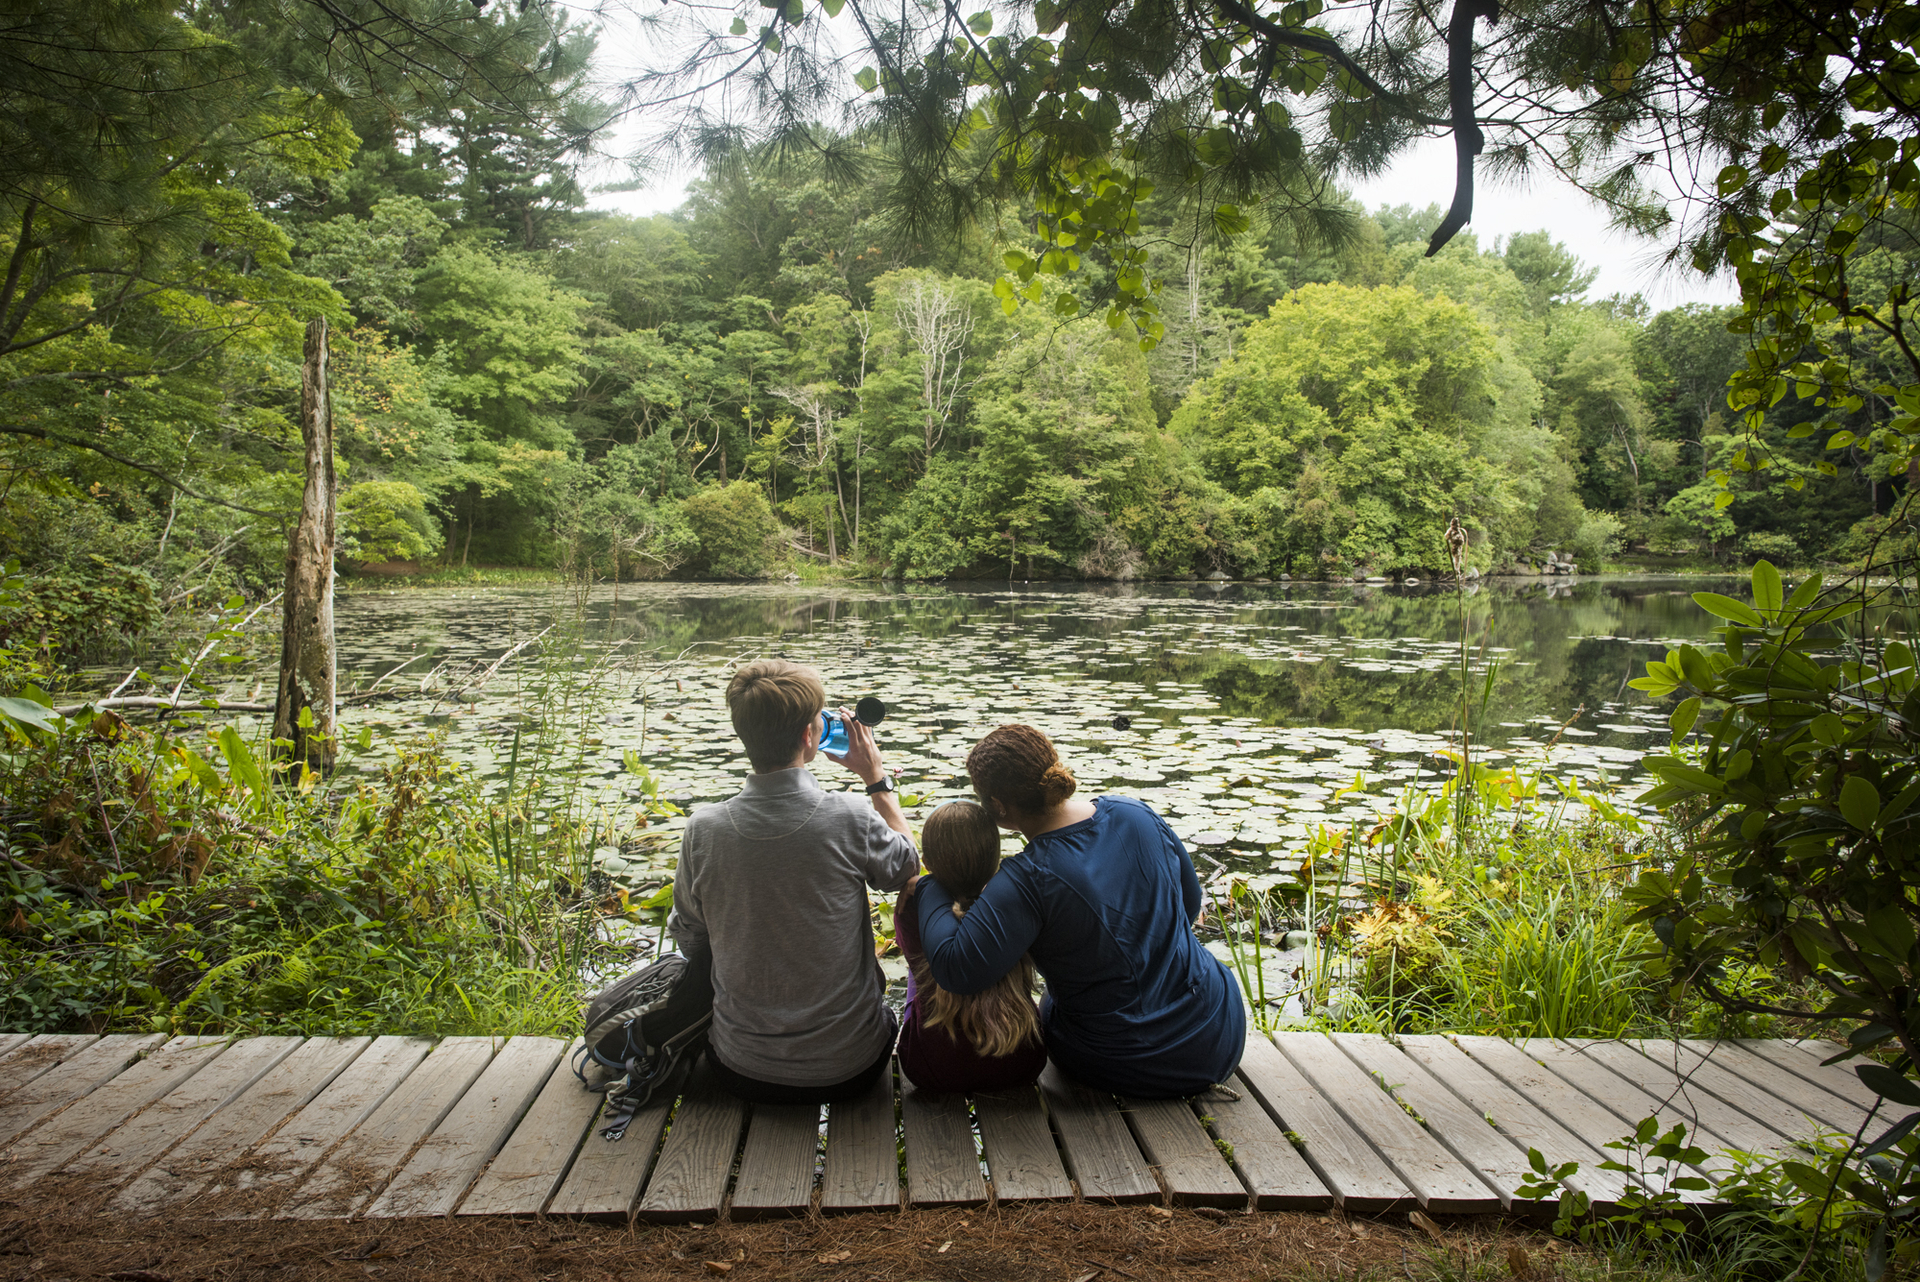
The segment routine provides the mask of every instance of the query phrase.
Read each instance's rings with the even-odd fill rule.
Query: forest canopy
[[[343,27],[242,1],[188,9],[147,0],[119,7],[30,5],[7,42],[0,234],[0,540],[73,615],[137,623],[127,605],[272,589],[301,484],[295,415],[302,326],[316,316],[331,322],[343,565],[541,566],[590,577],[757,576],[804,564],[916,577],[1340,576],[1444,570],[1443,527],[1459,518],[1482,573],[1541,564],[1796,562],[1861,556],[1905,488],[1884,457],[1891,396],[1815,397],[1839,367],[1792,375],[1800,349],[1771,349],[1799,396],[1728,400],[1728,379],[1753,375],[1753,308],[1650,310],[1640,297],[1592,297],[1592,268],[1545,230],[1484,244],[1466,230],[1429,254],[1442,205],[1362,208],[1331,184],[1339,130],[1302,155],[1318,186],[1195,229],[1193,195],[1129,180],[1126,235],[1066,246],[1060,192],[1013,183],[954,223],[902,223],[899,184],[924,159],[885,117],[804,123],[805,146],[760,144],[721,130],[679,210],[642,219],[588,209],[589,142],[615,109],[587,81],[599,35],[547,10],[416,0]],[[1814,309],[1805,342],[1846,348],[1849,386],[1902,385],[1900,351]],[[1859,293],[1903,289],[1914,263],[1893,208],[1853,269]],[[1226,175],[1253,135],[1234,135],[1195,162]],[[76,83],[116,84],[119,67],[137,67],[142,88],[80,95]],[[1385,124],[1353,123],[1348,152]]]

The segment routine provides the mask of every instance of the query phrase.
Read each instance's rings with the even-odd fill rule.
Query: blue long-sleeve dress
[[[1026,952],[1047,981],[1041,1024],[1048,1053],[1064,1072],[1090,1086],[1137,1098],[1170,1098],[1195,1094],[1227,1078],[1239,1062],[1246,1038],[1245,1012],[1237,984],[1225,966],[1205,950],[1191,928],[1201,909],[1201,887],[1186,849],[1164,820],[1143,803],[1128,797],[1097,797],[1093,817],[1032,838],[1020,856],[1006,861],[962,919],[952,915],[952,896],[933,879],[923,879],[915,897],[924,953],[938,984],[958,994],[978,992],[1000,979]]]

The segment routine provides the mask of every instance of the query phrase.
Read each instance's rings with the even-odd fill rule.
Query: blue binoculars
[[[848,729],[846,721],[824,710],[821,714],[822,725],[819,742],[820,752],[842,757],[849,749]],[[867,696],[858,701],[854,710],[854,718],[868,727],[878,726],[888,713],[885,705],[878,697]]]

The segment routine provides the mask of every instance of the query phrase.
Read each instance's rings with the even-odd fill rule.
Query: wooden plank
[[[553,1037],[512,1037],[454,1107],[413,1154],[367,1211],[368,1218],[394,1218],[450,1215],[482,1168],[500,1149],[555,1070],[568,1043]]]
[[[1572,1066],[1593,1090],[1587,1090],[1543,1065],[1520,1046],[1489,1036],[1459,1036],[1455,1040],[1478,1062],[1586,1142],[1602,1160],[1623,1160],[1627,1155],[1605,1145],[1630,1135],[1636,1122],[1650,1112],[1651,1102],[1636,1092],[1632,1109],[1613,1075],[1598,1066],[1583,1061]],[[1712,1203],[1711,1194],[1679,1189],[1683,1199],[1691,1203]],[[1635,1107],[1640,1110],[1632,1119],[1624,1115]]]
[[[1339,1204],[1348,1211],[1370,1213],[1411,1208],[1417,1200],[1405,1182],[1273,1043],[1258,1035],[1249,1036],[1238,1071],[1241,1078],[1284,1132],[1297,1138],[1303,1158]]]
[[[1749,1050],[1746,1043],[1683,1038],[1679,1044],[1694,1054],[1711,1059],[1735,1076],[1759,1086],[1797,1108],[1803,1113],[1841,1131],[1853,1133],[1868,1114],[1867,1109],[1792,1072]]]
[[[30,1039],[34,1035],[26,1033],[8,1033],[0,1035],[0,1055],[7,1054]]]
[[[1854,1073],[1854,1065],[1867,1062],[1864,1058],[1828,1066],[1822,1060],[1842,1049],[1830,1042],[1792,1042],[1770,1039],[1753,1039],[1734,1043],[1748,1052],[1826,1090],[1862,1110],[1872,1110],[1879,1097]],[[1879,1116],[1890,1121],[1905,1114],[1883,1107]]]
[[[447,1115],[491,1061],[498,1044],[493,1038],[460,1037],[444,1039],[405,1079],[326,1159],[312,1176],[276,1213],[278,1218],[320,1219],[348,1217],[387,1184],[388,1177]]]
[[[1333,1205],[1334,1197],[1258,1101],[1251,1087],[1236,1074],[1225,1085],[1240,1095],[1239,1100],[1202,1096],[1196,1102],[1202,1124],[1231,1149],[1230,1165],[1249,1194],[1254,1209],[1322,1209]]]
[[[1376,1150],[1429,1212],[1474,1213],[1500,1210],[1501,1197],[1410,1117],[1385,1088],[1347,1058],[1334,1044],[1321,1034],[1285,1034],[1276,1040],[1282,1052]]]
[[[1500,1042],[1523,1063],[1541,1070],[1536,1086],[1521,1087],[1544,1108],[1558,1116],[1582,1106],[1580,1100],[1598,1108],[1611,1122],[1596,1125],[1590,1141],[1614,1160],[1632,1164],[1631,1152],[1605,1147],[1611,1142],[1630,1138],[1639,1121],[1650,1115],[1657,1118],[1663,1132],[1678,1122],[1687,1122],[1689,1140],[1710,1154],[1701,1171],[1716,1173],[1729,1168],[1723,1155],[1726,1143],[1671,1106],[1662,1109],[1658,1099],[1621,1079],[1618,1074],[1565,1045],[1541,1038],[1515,1045]],[[1657,1190],[1668,1187],[1663,1179],[1696,1175],[1696,1170],[1676,1164],[1670,1169],[1655,1167],[1628,1177]],[[1713,1205],[1718,1201],[1711,1191],[1674,1189],[1688,1204]],[[1498,1039],[1460,1039],[1478,1042]]]
[[[1568,1129],[1445,1037],[1436,1035],[1408,1036],[1400,1040],[1401,1051],[1524,1151],[1537,1149],[1552,1168],[1570,1161],[1580,1163],[1580,1170],[1566,1181],[1573,1189],[1585,1192],[1597,1208],[1615,1207],[1628,1185],[1622,1174],[1598,1169],[1609,1155]]]
[[[744,1102],[714,1085],[708,1076],[696,1072],[694,1081],[683,1096],[636,1213],[640,1219],[658,1222],[677,1222],[718,1216],[748,1108]]]
[[[569,1044],[542,1091],[459,1208],[459,1215],[535,1215],[542,1211],[553,1194],[557,1192],[605,1097],[585,1087],[570,1066],[579,1041]]]
[[[1590,1039],[1563,1040],[1553,1043],[1538,1039],[1525,1044],[1556,1070],[1570,1056],[1602,1065],[1658,1105],[1663,1121],[1671,1113],[1687,1123],[1689,1140],[1708,1151],[1731,1148],[1776,1153],[1792,1146],[1790,1139],[1619,1041]]]
[[[213,1114],[207,1121],[118,1193],[110,1205],[126,1214],[150,1214],[165,1206],[190,1198],[230,1163],[309,1102],[369,1045],[371,1038],[314,1038],[300,1045],[236,1099]]]
[[[1854,1132],[1868,1115],[1871,1104],[1863,1105],[1800,1075],[1751,1049],[1757,1043],[1682,1038],[1680,1045],[1695,1054],[1712,1059],[1729,1072],[1766,1090],[1833,1128],[1849,1133]],[[1838,1070],[1857,1087],[1863,1086],[1849,1071]]]
[[[811,1207],[815,1165],[820,1139],[820,1107],[816,1105],[755,1105],[752,1110],[730,1206],[731,1219],[748,1220],[806,1213]]]
[[[628,1218],[660,1146],[661,1135],[673,1111],[673,1100],[653,1103],[635,1114],[620,1141],[606,1141],[597,1133],[604,1120],[597,1113],[563,1183],[548,1207],[548,1215]]]
[[[1051,1131],[1036,1085],[1030,1085],[1005,1092],[976,1094],[973,1098],[974,1114],[979,1126],[994,1202],[1072,1200],[1073,1189]]]
[[[9,1034],[0,1039],[5,1044],[5,1053],[0,1055],[0,1097],[15,1091],[42,1076],[64,1061],[71,1059],[99,1040],[99,1034],[44,1034],[36,1036]]]
[[[1797,1094],[1812,1101],[1833,1100],[1829,1111],[1851,1122],[1838,1125],[1779,1095],[1734,1068],[1732,1063],[1740,1054],[1733,1048],[1699,1050],[1685,1041],[1647,1039],[1627,1043],[1667,1070],[1686,1080],[1691,1086],[1703,1089],[1789,1140],[1809,1138],[1818,1128],[1837,1126],[1850,1132],[1865,1118],[1865,1114],[1805,1083],[1798,1083]],[[1762,1062],[1746,1057],[1761,1075],[1771,1072],[1791,1083],[1799,1082],[1781,1070],[1772,1070]]]
[[[1504,1208],[1510,1208],[1529,1168],[1527,1154],[1438,1081],[1425,1068],[1385,1038],[1374,1034],[1337,1034],[1331,1039],[1360,1069],[1391,1090],[1394,1096],[1417,1114],[1426,1131],[1484,1183],[1492,1187]]]
[[[243,1168],[220,1178],[204,1201],[225,1193],[227,1202],[214,1213],[226,1218],[245,1218],[276,1210],[281,1202],[321,1161],[324,1155],[377,1110],[433,1048],[430,1039],[383,1036],[377,1038],[331,1083],[281,1128],[251,1151]]]
[[[219,1057],[87,1148],[62,1168],[61,1175],[86,1176],[103,1187],[122,1183],[140,1172],[190,1134],[218,1110],[236,1099],[302,1046],[305,1040],[294,1035],[243,1039],[235,1042]]]
[[[878,1075],[866,1094],[856,1100],[829,1104],[827,1154],[821,1189],[822,1211],[852,1211],[902,1206],[897,1154],[894,1076],[891,1069]]]
[[[1170,1204],[1190,1206],[1245,1207],[1249,1195],[1185,1100],[1124,1100],[1122,1110],[1142,1151],[1155,1173]]]
[[[914,1206],[975,1205],[985,1203],[987,1196],[966,1097],[922,1091],[903,1077],[899,1086],[905,1155],[906,1200]]]
[[[58,1074],[40,1076],[0,1100],[0,1146],[4,1146],[57,1110],[90,1093],[128,1068],[143,1054],[165,1042],[164,1034],[114,1034],[97,1040],[81,1052],[64,1061]]]
[[[1160,1198],[1159,1188],[1111,1097],[1091,1090],[1065,1076],[1056,1065],[1049,1063],[1037,1084],[1064,1154],[1066,1166],[1083,1199],[1122,1202],[1154,1201]]]
[[[17,1188],[61,1166],[102,1135],[127,1120],[152,1101],[167,1094],[226,1051],[226,1039],[209,1037],[177,1037],[89,1094],[81,1106],[67,1108],[15,1142],[0,1159],[0,1180]]]

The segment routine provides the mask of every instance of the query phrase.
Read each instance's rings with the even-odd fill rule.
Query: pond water
[[[337,615],[343,690],[365,685],[410,659],[385,685],[408,696],[354,714],[392,732],[441,726],[454,750],[494,776],[503,773],[516,734],[552,700],[552,652],[565,648],[573,672],[592,664],[581,766],[595,802],[622,806],[642,788],[625,763],[636,752],[668,796],[685,808],[732,794],[746,768],[721,697],[731,663],[771,655],[816,665],[835,704],[877,694],[892,710],[878,737],[916,811],[968,792],[963,763],[971,743],[1000,723],[1025,720],[1052,735],[1085,790],[1124,792],[1150,801],[1208,862],[1265,877],[1284,876],[1315,824],[1369,824],[1409,786],[1438,786],[1453,766],[1436,753],[1457,743],[1461,617],[1464,608],[1478,751],[1497,763],[1545,764],[1542,798],[1561,796],[1555,778],[1615,788],[1635,774],[1641,752],[1664,741],[1666,712],[1626,686],[1677,640],[1702,640],[1715,623],[1689,599],[1703,587],[1742,596],[1739,580],[1629,579],[1493,582],[1468,591],[1320,584],[866,587],[677,584],[592,590],[378,591],[342,596]],[[514,656],[485,685],[452,693],[509,648],[558,623],[558,629]],[[824,760],[815,767],[830,787],[853,779]]]

